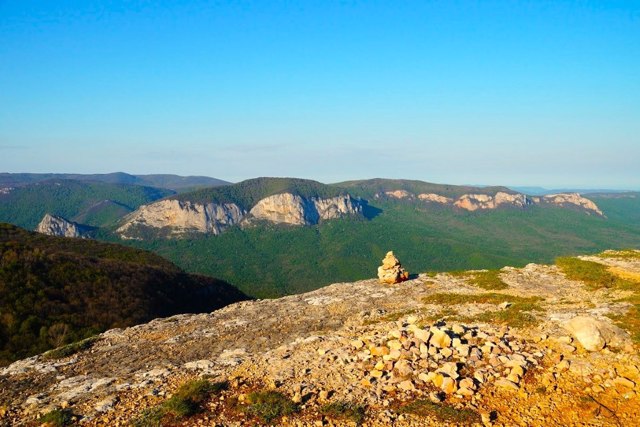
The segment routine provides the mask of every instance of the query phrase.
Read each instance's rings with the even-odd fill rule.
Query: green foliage
[[[569,257],[560,257],[556,259],[556,263],[568,279],[584,282],[590,289],[608,288],[629,289],[633,289],[635,284],[628,280],[619,277],[609,272],[607,266],[591,261],[582,260],[577,258]]]
[[[364,406],[348,402],[341,402],[334,402],[321,406],[320,411],[322,414],[334,419],[351,421],[359,425],[364,421],[366,412]]]
[[[41,417],[38,421],[42,424],[47,423],[54,427],[63,427],[71,425],[73,422],[73,412],[69,409],[56,409],[47,413]]]
[[[628,209],[607,219],[587,215],[583,212],[553,207],[532,206],[526,209],[506,209],[478,212],[462,212],[448,208],[428,207],[423,203],[401,203],[379,199],[374,205],[383,212],[370,220],[352,217],[326,221],[318,226],[304,227],[269,225],[241,229],[234,227],[219,236],[194,236],[184,239],[141,241],[126,241],[122,243],[151,250],[169,259],[186,270],[221,278],[232,283],[248,295],[265,298],[305,292],[334,282],[353,281],[375,277],[377,267],[388,250],[393,250],[409,272],[494,269],[507,265],[523,266],[530,262],[550,263],[559,255],[574,253],[590,254],[617,247],[640,247],[640,223],[628,223],[622,220]],[[640,210],[640,199],[634,199],[635,209]]]
[[[422,302],[426,304],[445,305],[451,305],[472,303],[473,304],[498,304],[506,302],[525,304],[538,302],[542,300],[540,297],[521,297],[498,293],[465,294],[455,293],[435,293],[430,295],[423,297]]]
[[[469,320],[473,321],[494,324],[505,324],[517,328],[521,328],[537,324],[539,319],[531,312],[538,311],[544,311],[540,305],[532,302],[526,302],[524,303],[515,303],[503,310],[485,312]]]
[[[154,407],[144,410],[141,415],[132,421],[132,427],[158,427],[164,425],[166,420],[178,421],[195,415],[203,410],[203,405],[210,396],[217,394],[228,388],[227,382],[218,382],[212,383],[205,379],[199,379],[190,381],[182,385],[169,399]]]
[[[86,350],[92,347],[94,343],[98,340],[98,336],[93,336],[95,337],[90,337],[77,342],[72,343],[49,351],[43,354],[43,358],[46,360],[63,358],[77,353],[81,351]]]
[[[245,412],[260,419],[265,422],[269,423],[285,415],[290,415],[298,411],[299,407],[286,396],[276,391],[268,390],[270,391],[259,391],[250,393],[247,397],[248,405],[244,408]]]
[[[437,404],[425,399],[413,401],[399,408],[397,412],[415,415],[423,417],[433,417],[440,421],[448,423],[458,423],[468,425],[479,423],[481,419],[480,415],[475,411],[471,409],[458,409],[452,406],[445,404]]]
[[[62,216],[67,219],[91,226],[105,226],[113,223],[123,215],[135,209],[141,205],[161,198],[173,194],[173,191],[135,185],[111,184],[96,182],[83,182],[59,179],[50,181],[39,182],[16,188],[7,194],[0,194],[0,222],[8,222],[29,229],[34,229],[46,213]]]
[[[544,300],[538,297],[521,297],[496,293],[469,294],[449,293],[437,293],[423,297],[422,302],[426,304],[432,304],[440,306],[447,306],[470,303],[475,304],[499,304],[505,302],[512,303],[506,309],[491,311],[486,311],[474,317],[463,316],[459,316],[454,312],[448,312],[444,310],[435,317],[445,316],[450,319],[467,322],[478,322],[496,324],[506,324],[512,327],[520,328],[537,323],[537,318],[532,312],[544,310],[538,303]]]
[[[475,272],[471,273],[471,278],[470,276],[469,282],[483,289],[488,290],[498,290],[507,289],[508,285],[500,278],[500,270],[486,270],[488,271]]]
[[[248,180],[232,185],[198,190],[188,193],[184,193],[171,197],[176,199],[202,203],[216,202],[221,203],[234,203],[247,210],[254,206],[260,200],[269,196],[286,192],[307,197],[319,197],[324,198],[333,197],[346,192],[337,186],[332,186],[309,180],[293,178],[257,178]]]
[[[0,365],[57,347],[64,346],[49,353],[47,357],[62,357],[90,345],[91,341],[81,341],[109,328],[130,326],[160,317],[189,312],[207,312],[246,297],[226,283],[215,279],[187,274],[169,262],[151,253],[117,245],[88,240],[52,237],[26,231],[7,224],[0,224]]]
[[[616,315],[609,315],[610,318],[615,321],[616,325],[629,332],[634,343],[640,345],[640,293],[634,293],[633,295],[622,300],[631,304],[631,305],[624,314]]]

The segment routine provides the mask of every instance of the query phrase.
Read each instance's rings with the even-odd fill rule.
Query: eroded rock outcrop
[[[405,190],[395,190],[393,191],[386,191],[385,194],[386,195],[390,197],[398,199],[402,199],[413,198],[414,196],[413,194]]]
[[[453,204],[458,207],[470,211],[489,209],[495,209],[503,205],[523,208],[533,202],[524,194],[511,194],[503,192],[497,192],[494,196],[483,194],[466,194],[461,197]]]
[[[447,197],[432,193],[423,193],[418,195],[418,199],[429,202],[433,202],[443,204],[449,204],[453,203],[453,199]]]
[[[590,213],[594,213],[601,216],[605,216],[594,202],[584,197],[577,193],[563,193],[537,197],[530,197],[524,194],[518,193],[510,193],[499,191],[495,194],[473,194],[475,193],[464,194],[455,200],[451,198],[435,193],[421,193],[416,197],[422,201],[450,205],[469,211],[484,210],[490,210],[508,206],[520,208],[524,208],[530,205],[548,204],[552,204],[564,207],[573,206],[580,208]],[[415,195],[405,190],[397,189],[399,190],[387,191],[383,194],[390,198],[410,200],[414,199]],[[377,193],[376,198],[380,197],[383,193]]]
[[[382,261],[382,265],[378,269],[378,277],[381,283],[392,284],[399,283],[409,279],[409,274],[402,266],[398,259],[395,256],[390,250]]]
[[[563,193],[559,194],[555,194],[543,196],[540,201],[561,206],[573,205],[594,213],[601,216],[604,216],[604,214],[598,207],[594,202],[582,196],[578,193]]]
[[[252,219],[269,221],[275,223],[282,223],[296,225],[311,225],[316,224],[321,220],[339,218],[346,215],[358,214],[362,213],[362,207],[360,203],[352,198],[348,195],[343,195],[331,198],[322,199],[320,198],[307,198],[289,193],[284,193],[267,197],[261,200],[250,210],[248,220]]]
[[[54,236],[81,238],[89,238],[92,228],[66,220],[65,218],[47,213],[40,222],[36,228],[36,231],[43,234]]]
[[[189,232],[206,233],[218,235],[228,228],[235,225],[248,224],[255,220],[259,220],[296,225],[309,225],[316,224],[321,220],[339,218],[343,216],[362,213],[362,203],[348,195],[343,195],[330,198],[308,198],[288,193],[284,193],[267,197],[261,200],[247,212],[235,203],[209,203],[205,204],[178,200],[165,200],[142,206],[136,211],[126,217],[125,222],[117,231],[123,238],[139,238],[139,228],[167,229],[170,236],[179,236]]]
[[[210,233],[216,235],[220,234],[223,230],[240,222],[246,214],[239,206],[233,203],[227,203],[219,204],[215,203],[201,204],[188,201],[170,200],[165,200],[143,206],[125,218],[125,223],[116,230],[123,238],[132,237],[132,231],[140,226],[158,229],[166,228],[170,230],[170,235],[178,235],[190,232]]]

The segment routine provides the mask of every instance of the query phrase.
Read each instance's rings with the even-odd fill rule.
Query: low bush
[[[41,417],[38,421],[42,424],[47,424],[53,427],[61,427],[68,426],[72,424],[74,415],[70,409],[56,409],[47,413]]]
[[[283,394],[278,391],[259,391],[250,393],[247,397],[248,405],[244,408],[245,412],[258,418],[265,422],[269,423],[278,418],[285,415],[289,415],[296,412],[300,409],[293,401]]]
[[[365,408],[364,406],[346,402],[334,402],[322,406],[320,410],[322,414],[334,419],[343,420],[348,420],[354,422],[359,425],[365,420]]]

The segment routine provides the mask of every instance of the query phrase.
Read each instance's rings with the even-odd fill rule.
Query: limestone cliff
[[[133,232],[138,226],[160,229],[165,228],[169,229],[171,235],[179,235],[189,232],[209,233],[217,235],[229,227],[239,223],[247,213],[237,205],[232,203],[217,204],[213,203],[204,204],[187,201],[171,200],[163,200],[148,205],[144,205],[126,217],[125,223],[116,230],[122,237],[127,238],[135,237]]]
[[[447,197],[432,193],[423,193],[418,195],[418,199],[429,202],[433,202],[443,204],[449,204],[453,202],[453,199]]]
[[[43,234],[54,236],[82,238],[86,238],[90,237],[91,227],[85,226],[69,221],[62,217],[54,215],[50,215],[47,212],[36,228],[36,231]]]
[[[503,192],[497,192],[494,196],[483,194],[466,194],[460,197],[453,205],[466,210],[473,211],[480,209],[494,209],[502,205],[505,205],[517,207],[524,207],[532,203],[530,199],[525,194],[511,194]]]
[[[470,211],[485,210],[490,210],[505,206],[524,208],[530,205],[551,204],[563,207],[572,206],[585,210],[589,214],[594,213],[600,216],[604,216],[604,214],[594,202],[584,197],[577,193],[563,193],[537,197],[532,197],[519,193],[510,193],[499,191],[495,195],[487,194],[464,194],[454,200],[454,199],[435,193],[421,193],[416,197],[421,201],[446,205],[452,205],[461,209]],[[413,193],[398,189],[400,190],[387,191],[383,194],[390,198],[411,200],[415,197]],[[380,198],[383,193],[377,193],[375,198]]]
[[[321,220],[331,219],[363,212],[361,203],[347,195],[330,198],[308,198],[288,193],[284,193],[263,198],[247,212],[235,203],[209,203],[205,204],[178,200],[164,200],[143,206],[125,218],[125,223],[116,230],[124,238],[139,238],[138,228],[164,229],[169,231],[169,236],[177,237],[188,232],[206,233],[218,235],[228,228],[235,225],[249,224],[255,220],[263,220],[275,223],[283,223],[297,225],[309,225],[316,224]]]
[[[352,198],[348,195],[343,195],[331,198],[306,198],[289,193],[284,193],[267,197],[261,200],[250,210],[248,220],[255,219],[260,220],[264,220],[276,223],[283,223],[297,225],[310,225],[317,224],[320,220],[324,220],[338,218],[347,215],[356,215],[362,213],[362,206],[360,202]]]
[[[604,214],[598,207],[594,202],[584,197],[577,193],[563,193],[559,194],[555,194],[543,196],[540,200],[547,203],[555,204],[560,206],[573,205],[594,213],[601,216],[604,216]]]

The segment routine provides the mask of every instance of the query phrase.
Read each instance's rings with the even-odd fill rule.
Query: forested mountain
[[[247,297],[226,282],[208,277],[188,274],[165,259],[146,251],[85,239],[53,237],[27,231],[8,224],[0,224],[0,365],[21,358],[85,338],[110,328],[130,326],[156,318],[181,313],[208,312]]]

